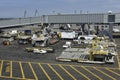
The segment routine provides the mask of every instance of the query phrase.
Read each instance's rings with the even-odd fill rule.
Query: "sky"
[[[35,15],[38,16],[45,15],[60,14],[58,13],[63,14],[72,14],[77,13],[75,14],[86,13],[108,13],[106,12],[111,11],[115,13],[116,13],[120,12],[120,0],[0,0],[0,18],[17,18],[26,16],[27,17],[34,17]]]

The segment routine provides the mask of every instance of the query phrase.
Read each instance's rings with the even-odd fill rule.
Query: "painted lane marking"
[[[86,75],[79,71],[77,69],[70,65],[71,68],[78,73],[84,77],[88,80],[92,80],[86,76]]]
[[[57,76],[62,80],[64,80],[58,72],[49,64],[47,65],[52,69],[54,73],[56,73]]]
[[[0,76],[2,76],[2,70],[3,64],[3,60],[1,61],[0,72]]]
[[[30,62],[28,63],[30,67],[30,69],[31,69],[33,74],[35,78],[35,80],[38,80],[38,78]]]
[[[100,72],[105,75],[112,79],[112,80],[116,80],[116,79],[102,71],[94,67],[93,68],[99,72]]]
[[[110,72],[111,72],[117,75],[118,76],[120,76],[120,74],[117,73],[113,71],[108,68],[104,68],[107,70]]]
[[[22,78],[25,79],[25,75],[23,69],[21,62],[19,62],[20,68],[22,74]]]
[[[83,69],[87,71],[94,76],[100,80],[104,80],[89,70],[83,66],[82,67]]]
[[[77,80],[74,76],[67,71],[62,65],[59,65],[59,67],[65,71],[73,80]]]
[[[48,79],[49,80],[51,80],[50,76],[49,76],[45,70],[39,62],[38,64],[39,66],[42,70]]]
[[[10,61],[10,78],[12,78],[12,61]]]

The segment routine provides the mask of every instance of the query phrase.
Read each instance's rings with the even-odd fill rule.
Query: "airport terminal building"
[[[32,17],[18,18],[13,19],[9,20],[1,20],[0,23],[0,27],[4,26],[8,26],[6,25],[10,26],[19,25],[32,24],[41,23],[56,24],[63,24],[61,23],[65,24],[69,24],[67,23],[72,24],[83,23],[96,24],[100,24],[104,23],[102,24],[111,23],[120,23],[120,13],[89,13],[85,14],[64,14],[48,15],[44,15],[36,17]]]

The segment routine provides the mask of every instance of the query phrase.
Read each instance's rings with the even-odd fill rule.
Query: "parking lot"
[[[8,80],[14,80],[18,79],[27,80],[25,79],[30,80],[42,80],[40,79],[45,80],[80,80],[80,79],[84,80],[88,79],[86,80],[107,80],[105,79],[114,80],[118,80],[120,77],[120,69],[116,68],[99,67],[76,65],[57,64],[51,63],[53,64],[45,63],[31,62],[17,61],[13,61],[1,60],[0,63],[1,63],[0,68],[0,75],[1,79]]]

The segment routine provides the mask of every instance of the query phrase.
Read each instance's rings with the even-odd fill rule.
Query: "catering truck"
[[[61,31],[59,34],[60,38],[63,39],[74,39],[75,38],[77,34],[76,35],[75,31]]]

